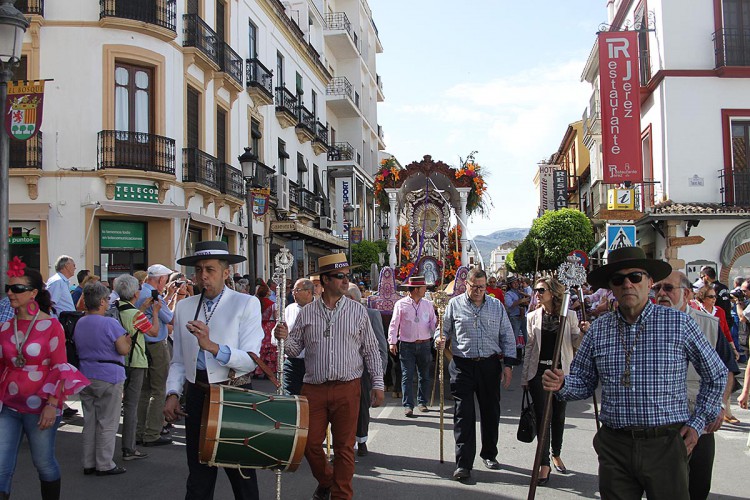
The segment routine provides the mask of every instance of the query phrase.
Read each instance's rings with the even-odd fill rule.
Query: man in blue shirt
[[[168,298],[163,295],[169,276],[173,271],[160,264],[154,264],[147,269],[147,276],[142,286],[140,294],[135,306],[139,309],[147,299],[152,298],[152,294],[157,293],[162,306],[158,313],[159,317],[159,334],[155,337],[145,336],[149,366],[143,382],[138,407],[138,422],[136,432],[137,443],[147,447],[172,444],[172,439],[167,435],[161,436],[164,418],[163,412],[166,395],[166,385],[171,357],[167,343],[168,325],[172,323],[173,313],[168,304],[172,303],[174,309],[174,302],[170,300],[172,295],[176,293],[186,294],[183,287],[179,289],[173,288],[167,292]],[[144,312],[149,320],[153,320],[153,307],[149,306]]]
[[[602,425],[593,442],[599,460],[599,485],[602,498],[641,499],[644,490],[649,498],[689,498],[688,473],[689,456],[706,427],[717,419],[721,408],[721,398],[727,378],[726,368],[693,319],[680,311],[652,304],[649,300],[649,291],[654,282],[667,278],[673,270],[667,262],[646,258],[644,251],[637,247],[625,247],[610,252],[607,264],[589,274],[588,280],[595,288],[606,287],[612,290],[618,302],[618,310],[602,316],[593,323],[577,352],[567,376],[559,369],[546,371],[543,377],[544,389],[554,391],[562,400],[577,400],[589,398],[600,382],[602,387],[600,420]],[[687,384],[688,360],[701,378],[693,412],[689,409]]]
[[[75,274],[76,266],[72,257],[66,255],[62,255],[56,259],[55,268],[56,273],[50,277],[46,284],[47,289],[51,296],[52,301],[54,305],[54,316],[59,317],[60,313],[70,311],[76,310],[71,294],[69,279]]]
[[[77,281],[77,285],[71,294],[72,298],[74,304],[77,304],[82,294],[83,290],[81,285],[86,277],[90,274],[90,270],[86,269],[79,271],[76,275]]]
[[[512,374],[510,365],[514,363],[516,355],[516,345],[514,333],[503,304],[499,300],[485,295],[487,279],[486,272],[474,267],[467,276],[467,289],[465,293],[451,299],[446,309],[443,322],[444,342],[450,340],[453,357],[449,366],[451,393],[455,401],[454,418],[454,436],[456,444],[456,459],[457,467],[452,477],[457,480],[469,479],[476,453],[476,417],[474,400],[475,394],[480,408],[482,448],[479,453],[486,468],[499,470],[500,466],[496,459],[500,410],[500,381],[506,389],[510,385]],[[435,336],[437,348],[441,345],[438,332]]]

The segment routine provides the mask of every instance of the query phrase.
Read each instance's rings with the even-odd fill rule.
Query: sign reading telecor
[[[568,254],[572,256],[578,257],[580,264],[584,267],[588,267],[589,262],[589,258],[586,252],[582,250],[574,250]]]

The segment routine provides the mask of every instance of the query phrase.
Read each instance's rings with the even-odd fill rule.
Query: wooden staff
[[[547,390],[545,400],[542,424],[537,436],[537,447],[530,485],[527,500],[534,500],[538,480],[542,454],[550,451],[544,450],[547,436],[549,431],[551,417],[553,392]],[[556,369],[559,363],[563,336],[566,323],[566,317],[570,302],[570,293],[567,286],[563,296],[559,314],[559,325],[554,350],[551,369]]]
[[[595,390],[593,391],[592,396],[595,418],[595,422],[598,431],[600,429],[600,425],[597,398]],[[586,322],[586,308],[584,298],[583,289],[580,285],[578,289],[579,290],[580,298],[579,302],[581,307],[582,315],[582,321]]]

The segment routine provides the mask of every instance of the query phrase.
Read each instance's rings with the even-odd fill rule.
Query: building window
[[[200,142],[200,96],[199,92],[189,85],[187,88],[187,132],[186,143],[188,148],[199,148]]]
[[[257,42],[258,28],[253,22],[249,21],[249,54],[250,58],[257,58],[258,50]]]
[[[217,38],[219,42],[228,42],[226,37],[225,22],[225,16],[226,8],[225,4],[223,0],[216,0],[216,17],[215,21]]]
[[[317,118],[317,93],[313,90],[311,90],[311,104],[313,116]]]
[[[748,165],[747,158],[750,141],[750,121],[732,121],[731,124],[732,139],[731,137],[732,147],[732,163],[734,171],[746,171]]]
[[[303,86],[303,81],[302,77],[299,72],[296,72],[296,94],[298,97],[303,94],[304,91]]]
[[[305,161],[304,156],[298,152],[297,155],[297,182],[300,188],[305,188],[307,184],[305,181],[306,179],[306,174],[308,170]]]
[[[284,87],[285,83],[284,72],[284,58],[282,54],[277,51],[276,60],[276,69],[277,81],[278,87]]]
[[[649,48],[648,15],[647,4],[646,0],[642,0],[638,5],[635,11],[635,26],[638,30],[638,34],[640,85],[645,87],[651,79],[651,72]]]
[[[223,109],[217,106],[216,117],[216,156],[220,163],[226,163],[227,139],[227,112]]]
[[[278,151],[279,173],[285,175],[287,174],[286,167],[286,161],[289,157],[289,155],[286,151],[286,143],[282,139],[278,139]]]
[[[115,129],[119,131],[151,133],[153,126],[153,90],[152,86],[153,78],[153,69],[117,62],[115,68]]]
[[[725,64],[729,66],[745,66],[750,65],[750,32],[750,0],[723,0],[723,23]]]
[[[260,122],[255,119],[251,119],[251,146],[253,153],[261,160],[261,144],[262,134],[260,128]]]

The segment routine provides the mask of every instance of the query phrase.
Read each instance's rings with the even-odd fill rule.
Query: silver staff
[[[448,295],[443,291],[439,291],[432,294],[433,302],[437,309],[440,346],[438,350],[438,369],[439,371],[438,378],[440,386],[439,392],[440,402],[439,422],[440,440],[439,447],[440,463],[444,463],[444,353],[445,347],[443,343],[444,338],[443,333],[443,318],[449,299]]]

